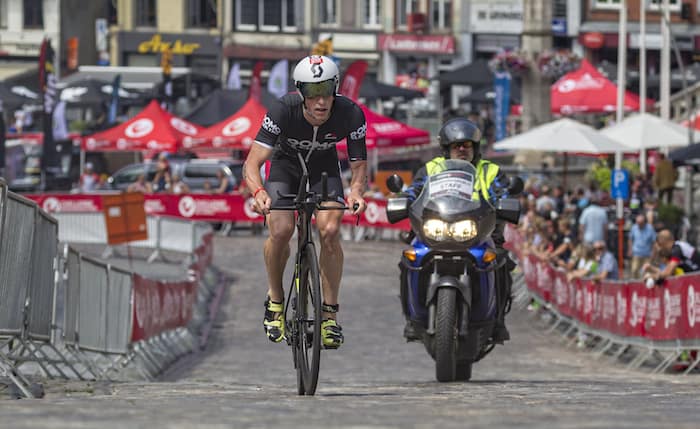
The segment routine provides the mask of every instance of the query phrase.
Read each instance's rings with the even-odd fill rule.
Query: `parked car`
[[[192,192],[200,192],[204,190],[206,181],[214,188],[218,185],[216,174],[218,170],[223,171],[225,176],[232,182],[235,189],[241,183],[243,161],[225,160],[187,159],[169,159],[172,176],[179,175],[188,186]],[[157,162],[146,162],[127,165],[113,174],[107,181],[111,189],[120,190],[126,190],[129,185],[135,182],[139,175],[145,174],[147,182],[153,181],[156,171]]]

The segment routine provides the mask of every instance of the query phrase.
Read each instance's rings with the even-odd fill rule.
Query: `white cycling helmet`
[[[319,96],[329,96],[337,94],[339,83],[339,71],[337,66],[331,58],[324,56],[313,55],[303,58],[295,67],[293,73],[293,78],[297,89],[303,98],[311,98]]]

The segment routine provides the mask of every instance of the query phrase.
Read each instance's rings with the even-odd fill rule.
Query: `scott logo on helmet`
[[[312,63],[311,69],[314,78],[318,78],[322,76],[323,72],[323,69],[320,64],[316,63],[314,63],[313,65]]]

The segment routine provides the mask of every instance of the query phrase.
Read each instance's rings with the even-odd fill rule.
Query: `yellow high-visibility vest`
[[[487,201],[489,198],[488,189],[498,174],[499,166],[483,159],[476,164],[476,173],[477,177],[472,198],[477,200],[480,199],[479,191]],[[439,173],[445,170],[445,158],[441,156],[431,159],[426,165],[426,170],[428,177]]]

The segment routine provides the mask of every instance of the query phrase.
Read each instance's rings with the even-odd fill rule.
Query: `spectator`
[[[672,254],[670,250],[666,249],[660,249],[657,254],[658,260],[658,266],[653,265],[650,261],[644,264],[641,270],[643,274],[645,284],[648,288],[652,289],[655,283],[659,285],[663,283],[664,279],[661,274],[666,268],[670,262]],[[669,276],[673,276],[682,275],[684,272],[682,268],[677,267],[670,272]]]
[[[558,233],[554,243],[555,248],[550,257],[551,262],[558,266],[562,266],[568,262],[575,247],[576,238],[571,227],[569,219],[565,217],[562,217],[557,220],[557,229]]]
[[[536,210],[538,214],[542,215],[549,214],[556,206],[556,201],[552,198],[551,193],[551,188],[547,185],[542,185],[540,195],[536,201]]]
[[[157,166],[155,175],[153,180],[152,185],[153,192],[163,192],[167,191],[170,187],[172,183],[171,169],[169,163],[165,154],[161,154],[157,162]]]
[[[670,259],[664,268],[659,274],[657,278],[662,280],[670,276],[675,272],[676,268],[680,268],[686,273],[700,271],[700,255],[692,245],[684,241],[676,240],[669,229],[664,229],[658,233],[656,241],[659,253],[663,251],[670,251]]]
[[[127,188],[127,192],[132,192],[151,193],[152,191],[151,184],[147,182],[145,178],[145,174],[140,174],[134,182],[130,184]]]
[[[675,183],[678,178],[678,171],[673,165],[672,161],[666,158],[664,154],[660,152],[653,176],[653,184],[657,191],[657,196],[660,201],[664,201],[664,197],[666,197],[665,201],[667,204],[671,204],[673,200],[673,194]]]
[[[598,263],[596,272],[592,277],[592,279],[597,281],[604,280],[618,280],[618,264],[616,259],[612,253],[607,249],[604,241],[600,240],[594,243],[594,252]]]
[[[593,247],[589,245],[581,245],[579,248],[580,255],[576,263],[574,270],[567,273],[567,280],[570,282],[575,279],[583,278],[594,274],[597,270],[597,263],[594,252]]]
[[[81,192],[92,192],[98,189],[99,185],[100,179],[98,174],[94,172],[93,168],[93,164],[90,162],[86,162],[83,172],[80,176],[79,181],[79,188]]]
[[[212,193],[217,194],[228,194],[232,193],[235,187],[233,181],[228,178],[220,168],[216,173],[216,178],[217,176],[218,183],[217,187],[213,189]]]
[[[582,241],[587,244],[592,244],[598,241],[606,241],[607,233],[608,218],[606,210],[599,205],[596,197],[592,196],[590,205],[583,210],[579,219],[579,236]]]
[[[557,185],[557,186],[553,188],[552,194],[552,198],[554,201],[554,207],[558,214],[563,214],[566,203],[564,189],[561,185]]]
[[[174,175],[172,184],[170,190],[171,193],[176,194],[185,194],[190,193],[190,188],[182,179],[179,175]]]
[[[644,203],[646,199],[647,195],[643,192],[642,181],[639,179],[635,179],[631,186],[629,202],[629,207],[632,215],[636,216],[644,211]]]
[[[642,214],[638,214],[635,219],[635,223],[632,227],[629,234],[629,242],[628,251],[631,258],[631,274],[632,278],[638,278],[642,275],[640,271],[643,265],[650,261],[654,243],[656,239],[656,233],[652,225],[647,222],[646,217]]]

